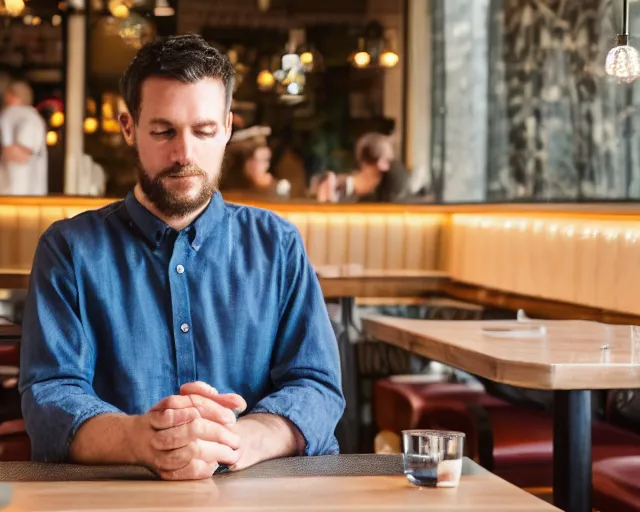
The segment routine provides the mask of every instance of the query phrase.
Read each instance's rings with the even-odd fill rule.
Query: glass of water
[[[416,485],[428,487],[457,487],[461,478],[465,434],[460,432],[429,430],[407,430],[402,432],[403,444],[403,458],[405,475],[410,482]]]

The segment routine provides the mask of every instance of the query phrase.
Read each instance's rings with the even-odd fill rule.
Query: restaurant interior
[[[11,481],[6,510],[495,510],[640,512],[640,281],[640,78],[640,1],[615,0],[0,0],[0,88],[12,79],[31,85],[34,105],[46,127],[46,193],[5,192],[0,201],[0,507],[4,481]],[[30,466],[30,441],[24,429],[18,387],[22,317],[36,245],[50,224],[121,200],[138,180],[137,154],[123,140],[118,119],[126,107],[119,88],[120,77],[139,48],[159,37],[195,32],[228,56],[235,69],[233,131],[222,166],[221,191],[226,201],[274,211],[297,227],[319,281],[337,339],[346,409],[336,431],[344,466],[277,466],[271,486],[257,468],[213,478],[212,487],[153,486],[137,473],[117,473],[116,469]],[[464,432],[464,462],[460,483],[456,489],[414,489],[393,464],[406,458],[406,431]],[[388,145],[387,161],[372,179],[363,168],[358,145],[373,133]]]

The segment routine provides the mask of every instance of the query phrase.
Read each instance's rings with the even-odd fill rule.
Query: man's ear
[[[119,122],[122,133],[124,138],[126,142],[129,146],[135,146],[135,124],[132,116],[127,112],[122,112],[119,117]]]
[[[230,111],[227,115],[226,121],[225,123],[226,139],[225,143],[228,143],[232,133],[233,123],[233,113]]]

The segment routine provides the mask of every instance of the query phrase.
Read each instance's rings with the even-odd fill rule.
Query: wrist
[[[145,428],[149,428],[149,425],[145,424],[144,415],[136,415],[132,416],[122,416],[123,447],[126,453],[122,454],[127,458],[127,463],[132,465],[147,466],[148,462],[146,455],[144,451],[145,444],[142,438]]]
[[[306,443],[304,438],[297,427],[289,420],[281,416],[268,413],[256,413],[240,418],[234,430],[241,436],[241,448],[240,461],[231,469],[242,469],[263,461],[276,458],[294,456],[303,454]]]

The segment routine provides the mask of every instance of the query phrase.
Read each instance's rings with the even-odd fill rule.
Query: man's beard
[[[198,210],[207,204],[218,189],[218,176],[209,179],[204,171],[197,166],[193,165],[182,166],[178,164],[164,170],[154,177],[150,177],[139,162],[138,169],[138,180],[142,190],[148,199],[157,209],[161,213],[170,218],[183,217]],[[195,197],[186,197],[165,187],[163,180],[180,176],[200,176],[202,180],[201,188]]]

